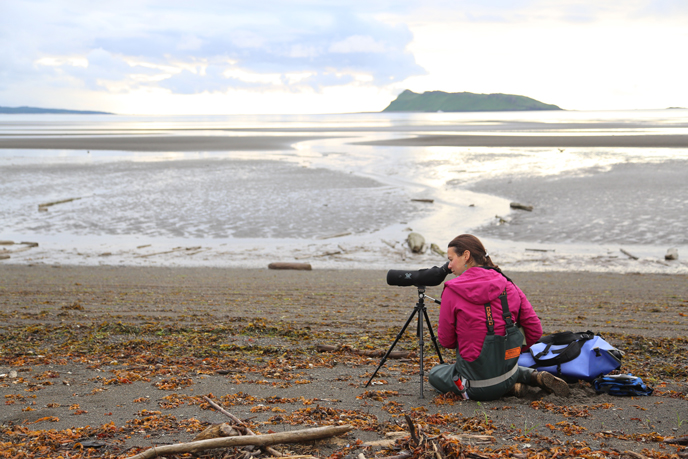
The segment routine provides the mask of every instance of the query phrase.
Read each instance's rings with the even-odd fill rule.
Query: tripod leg
[[[365,386],[366,388],[370,385],[372,381],[386,361],[389,355],[407,328],[414,316],[417,312],[417,308],[414,309],[399,333],[397,334],[396,338],[386,353],[381,360],[381,361],[377,368]]]
[[[425,307],[421,299],[419,302],[418,307],[423,312],[418,314],[418,320],[417,331],[419,342],[419,348],[420,366],[419,370],[420,376],[420,399],[424,398],[423,383],[424,385],[424,347],[423,324],[423,317],[422,317],[425,313]]]
[[[444,363],[439,347],[437,340],[432,328],[426,309],[423,310],[423,311],[430,335],[432,340],[439,359],[440,364]]]

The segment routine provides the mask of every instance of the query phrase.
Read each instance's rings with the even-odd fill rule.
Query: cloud
[[[219,92],[240,88],[267,90],[289,87],[294,90],[293,74],[309,75],[299,79],[296,89],[320,91],[325,87],[350,83],[383,85],[425,72],[406,49],[413,37],[406,25],[385,23],[376,18],[373,10],[354,13],[349,5],[335,3],[322,5],[314,2],[229,2],[202,1],[192,3],[124,2],[116,9],[113,2],[104,2],[105,7],[85,2],[35,1],[12,5],[8,12],[17,19],[33,15],[33,21],[20,20],[17,25],[6,17],[0,23],[4,30],[0,43],[4,49],[11,40],[30,61],[11,55],[10,66],[38,84],[49,84],[54,79],[85,88],[119,92],[145,88],[161,88],[180,94]],[[34,38],[17,43],[11,38],[22,34],[21,27]],[[0,70],[10,86],[13,74]]]

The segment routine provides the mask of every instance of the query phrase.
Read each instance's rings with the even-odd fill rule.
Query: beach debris
[[[226,423],[222,423],[220,424],[215,424],[210,426],[198,434],[192,441],[196,441],[205,440],[213,438],[217,438],[234,436],[238,436],[241,434]]]
[[[77,198],[72,198],[56,201],[40,204],[38,206],[38,210],[41,211],[47,211],[49,206],[50,207],[59,204],[71,202],[73,201],[83,199],[80,197],[75,197]]]
[[[500,225],[508,223],[508,220],[498,215],[495,215],[495,217],[498,221],[497,224]]]
[[[302,270],[312,270],[312,266],[308,263],[283,262],[273,262],[268,265],[268,269],[281,269]]]
[[[350,232],[342,232],[344,233],[340,233],[332,235],[323,236],[316,238],[320,240],[335,238],[347,236],[353,234]]]
[[[425,241],[424,237],[420,234],[415,232],[411,232],[407,237],[407,242],[409,247],[413,253],[421,253],[424,249],[425,245]]]
[[[317,344],[315,349],[319,352],[346,352],[358,355],[361,355],[369,357],[380,357],[384,356],[386,351],[382,350],[364,350],[356,349],[348,345],[339,344],[333,345]],[[387,358],[398,359],[412,358],[414,354],[410,351],[392,351]]]
[[[472,203],[471,205],[470,203],[468,207],[475,207],[475,204]]]
[[[136,255],[135,258],[142,258],[149,257],[157,255],[172,253],[182,251],[194,251],[198,250],[202,248],[201,246],[196,246],[194,247],[190,247],[186,248],[182,247],[177,247],[171,250],[166,251],[140,255]]]
[[[434,201],[433,199],[415,198],[410,200],[413,202],[417,202],[430,203],[434,203]]]
[[[148,244],[144,245],[138,246],[135,248],[140,249],[149,247],[153,244]]]
[[[669,248],[665,256],[665,260],[677,260],[679,259],[678,250],[677,248]]]
[[[300,443],[327,438],[344,434],[354,429],[354,427],[346,424],[338,426],[328,426],[262,435],[246,435],[234,437],[226,437],[179,444],[153,447],[139,454],[130,457],[130,459],[147,459],[183,453],[204,451],[210,449],[241,446],[249,446],[267,447],[278,444],[287,443]]]
[[[16,245],[21,245],[24,247],[20,247],[13,250],[9,250],[4,247],[0,252],[1,259],[6,259],[10,258],[9,254],[23,252],[29,250],[34,247],[38,247],[39,244],[34,242],[21,242]],[[2,241],[5,243],[3,245],[15,245],[14,241]]]
[[[387,245],[391,248],[395,248],[396,244],[396,242],[390,241],[384,240],[386,239],[381,239],[382,242]]]
[[[12,241],[0,241],[0,245],[14,245],[14,242]]]
[[[329,256],[342,254],[342,250],[336,250],[332,251],[329,251],[317,254],[310,254],[306,255],[296,256],[295,259],[299,260],[312,258]]]
[[[525,251],[538,252],[555,252],[555,249],[543,249],[529,248],[525,248]]]
[[[447,256],[446,255],[446,252],[441,249],[436,243],[432,243],[430,247],[432,251],[443,257]]]
[[[511,202],[510,204],[510,208],[514,209],[518,209],[528,211],[533,211],[533,206],[529,205],[525,205],[520,203],[515,202]]]
[[[630,259],[637,260],[640,258],[630,253],[622,248],[620,248],[620,252],[629,257]]]

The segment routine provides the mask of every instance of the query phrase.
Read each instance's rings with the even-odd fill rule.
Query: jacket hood
[[[467,270],[459,276],[446,282],[444,287],[451,290],[464,299],[473,304],[484,304],[495,300],[504,290],[508,281],[502,274],[492,269],[486,269],[479,267],[474,267]]]

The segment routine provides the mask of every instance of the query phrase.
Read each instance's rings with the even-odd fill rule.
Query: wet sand
[[[180,152],[201,151],[248,151],[288,149],[291,145],[299,142],[318,139],[331,138],[337,135],[286,135],[280,130],[269,129],[262,135],[173,135],[169,133],[152,135],[141,134],[128,136],[89,135],[88,137],[57,137],[37,136],[20,138],[16,137],[0,137],[0,149],[31,149],[132,151],[151,152],[174,151]],[[444,146],[465,147],[551,147],[556,148],[579,147],[671,148],[688,148],[688,135],[537,135],[476,135],[451,134],[447,135],[420,135],[412,137],[352,143],[358,145],[412,147]],[[329,129],[316,131],[325,134]],[[335,128],[331,132],[338,132]]]
[[[421,147],[440,146],[467,147],[551,147],[555,148],[580,147],[668,148],[688,148],[688,135],[584,135],[576,136],[560,135],[556,136],[508,135],[421,135],[417,137],[366,142],[361,142],[360,145],[381,146]]]
[[[291,144],[323,137],[307,136],[268,135],[258,136],[201,136],[179,135],[163,135],[157,136],[138,135],[130,136],[61,137],[53,138],[40,137],[22,138],[0,138],[0,149],[47,149],[132,151],[151,152],[174,151],[180,152],[201,151],[244,151],[267,150],[280,150],[289,149]]]

